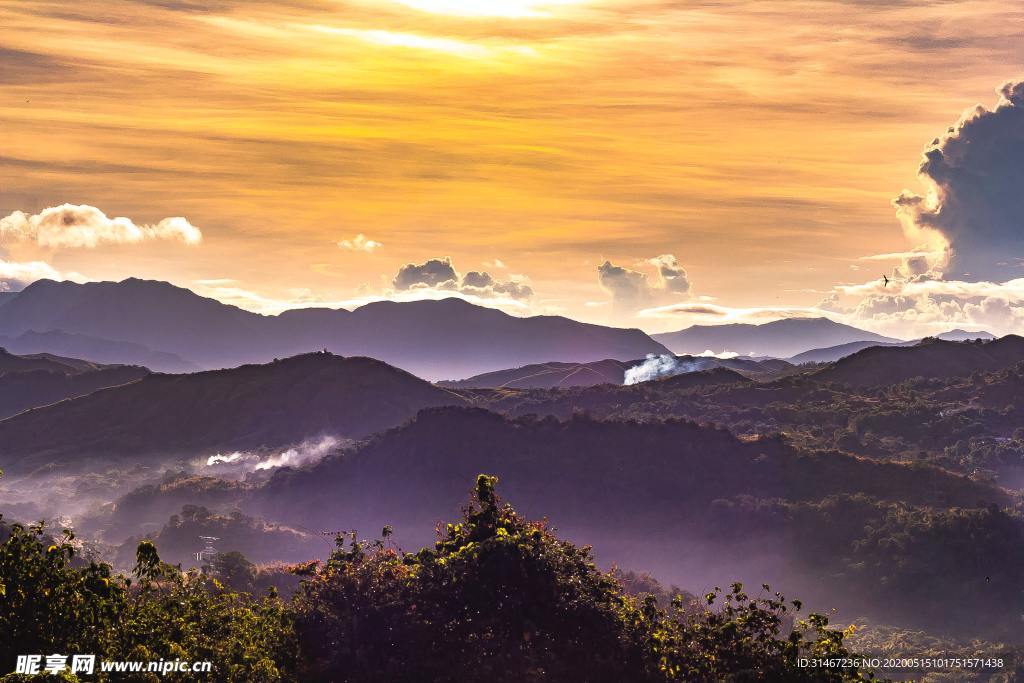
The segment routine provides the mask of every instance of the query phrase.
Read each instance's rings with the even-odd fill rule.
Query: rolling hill
[[[892,344],[870,341],[856,341],[834,346],[809,350],[786,359],[791,363],[797,365],[812,363],[831,363],[864,349],[871,347],[884,346],[896,346],[912,344],[911,342]]]
[[[742,355],[769,356],[780,358],[788,358],[812,349],[827,347],[859,341],[894,343],[901,341],[835,322],[826,318],[789,318],[759,325],[745,324],[697,325],[675,332],[653,335],[654,339],[665,345],[677,354],[700,354],[708,350],[718,354],[732,352]]]
[[[70,358],[47,354],[31,354],[23,355],[12,353],[7,349],[0,346],[0,375],[29,372],[38,370],[50,373],[73,374],[98,370],[104,367],[99,364],[74,358]]]
[[[464,404],[464,398],[381,362],[366,358],[345,358],[317,352],[262,365],[248,365],[234,369],[182,375],[153,374],[133,383],[103,390],[79,398],[36,409],[0,421],[0,467],[22,470],[48,464],[88,466],[92,456],[132,456],[143,460],[155,455],[192,457],[222,451],[288,445],[322,435],[359,438],[402,423],[424,407]]]
[[[0,347],[0,420],[29,409],[88,394],[100,389],[134,382],[150,373],[146,368],[134,366],[105,366],[89,362],[46,354],[15,355]]]
[[[561,388],[594,386],[602,384],[622,384],[626,370],[640,361],[626,362],[611,359],[590,363],[567,363],[553,362],[529,365],[517,368],[486,373],[463,380],[438,382],[439,385],[454,388]]]
[[[550,514],[563,528],[599,525],[604,532],[627,531],[658,520],[667,530],[690,515],[701,515],[713,499],[745,495],[813,501],[834,493],[857,493],[914,504],[933,503],[938,495],[951,504],[976,505],[978,500],[1009,501],[1000,490],[943,472],[869,461],[836,453],[800,454],[777,438],[743,442],[724,430],[679,420],[660,423],[594,420],[578,416],[567,421],[528,417],[512,420],[479,408],[446,407],[425,410],[411,423],[383,434],[354,451],[328,458],[309,469],[278,472],[257,496],[258,509],[277,510],[277,519],[303,524],[319,521],[375,528],[398,518],[412,524],[425,539],[432,533],[434,520],[448,516],[477,472],[490,472],[500,477],[503,489],[528,514]]]
[[[4,305],[0,314],[0,336],[17,337],[29,332],[59,332],[140,345],[151,351],[174,354],[187,362],[214,369],[261,362],[324,348],[345,356],[371,356],[429,379],[467,377],[504,368],[551,361],[585,363],[611,358],[626,361],[668,351],[641,331],[587,324],[556,316],[518,317],[456,299],[371,303],[351,311],[323,309],[290,310],[277,316],[257,315],[163,282],[130,279],[119,282],[74,283],[39,280]]]
[[[823,348],[813,349],[796,355],[787,360],[792,363],[797,365],[809,363],[831,363],[863,349],[875,346],[912,346],[923,340],[914,340],[904,342],[888,343],[873,341],[859,341]],[[933,337],[945,341],[967,341],[979,339],[989,341],[997,338],[990,333],[982,331],[978,332],[969,332],[959,329],[949,331]]]
[[[927,628],[984,618],[991,628],[1017,628],[1020,611],[984,579],[1016,592],[1024,583],[1019,575],[1021,522],[998,511],[1013,499],[999,488],[936,468],[877,462],[840,453],[799,451],[780,438],[738,439],[724,430],[679,420],[663,422],[601,421],[579,414],[565,421],[533,416],[512,420],[480,409],[440,408],[421,411],[416,420],[305,470],[281,470],[246,502],[246,511],[287,525],[360,530],[365,537],[390,524],[396,533],[388,540],[406,548],[434,541],[437,521],[451,518],[478,472],[497,475],[501,494],[529,518],[546,517],[563,537],[593,546],[601,564],[643,568],[671,582],[701,590],[726,576],[765,582],[787,593],[797,589],[812,604]],[[954,607],[926,610],[936,592],[959,596]],[[1006,569],[978,565],[979,558],[996,552],[1008,558]],[[939,562],[943,571],[928,573]]]
[[[593,363],[580,364],[570,363],[551,363],[537,364],[483,374],[463,380],[437,382],[441,386],[456,388],[533,389],[562,389],[598,386],[603,384],[624,385],[627,370],[643,364],[644,360],[625,362],[609,359]],[[769,378],[793,369],[788,362],[776,359],[758,360],[743,358],[721,358],[683,356],[675,358],[679,372],[676,376],[707,371],[719,368],[728,369],[745,377],[760,379]]]
[[[811,375],[813,379],[861,387],[891,385],[916,377],[943,378],[966,376],[976,372],[990,372],[1009,367],[1024,360],[1024,338],[1013,334],[993,341],[959,342],[928,338],[913,346],[876,346],[863,349],[843,358]]]

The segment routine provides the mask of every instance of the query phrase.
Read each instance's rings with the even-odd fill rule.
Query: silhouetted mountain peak
[[[979,339],[986,340],[992,340],[996,338],[992,333],[985,331],[978,331],[972,332],[958,328],[951,330],[935,336],[941,339],[951,341],[962,341]]]

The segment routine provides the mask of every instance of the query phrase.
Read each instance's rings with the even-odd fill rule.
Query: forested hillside
[[[50,542],[39,529],[14,526],[0,550],[0,666],[10,671],[18,654],[38,652],[91,652],[103,660],[162,660],[213,661],[210,681],[395,683],[421,681],[572,681],[653,683],[721,679],[820,681],[861,680],[856,668],[810,669],[797,666],[799,657],[849,657],[842,630],[832,628],[826,616],[811,614],[799,620],[801,605],[763,587],[749,592],[740,585],[711,591],[697,603],[681,596],[660,607],[654,595],[629,596],[615,575],[598,571],[588,550],[560,540],[545,523],[525,520],[496,498],[493,478],[480,476],[473,502],[457,521],[441,527],[436,545],[406,553],[391,543],[389,526],[375,542],[341,534],[328,562],[294,568],[307,578],[292,600],[236,592],[230,581],[247,581],[244,558],[235,556],[208,575],[182,571],[163,562],[153,542],[139,543],[132,579],[113,573],[109,565],[80,559],[70,536]]]

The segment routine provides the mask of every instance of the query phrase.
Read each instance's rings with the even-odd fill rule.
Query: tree
[[[224,584],[234,590],[242,592],[254,592],[257,573],[257,567],[240,552],[236,551],[228,551],[216,555],[212,562],[213,569],[218,579]]]
[[[596,569],[590,550],[557,539],[545,523],[524,520],[494,495],[495,478],[479,476],[474,501],[464,509],[461,521],[440,527],[436,546],[405,554],[381,541],[360,542],[354,533],[338,537],[337,548],[324,566],[316,569],[293,600],[303,665],[300,676],[305,681],[435,681],[439,682],[502,681],[681,681],[744,678],[763,680],[857,680],[857,671],[800,669],[796,663],[800,656],[844,656],[843,633],[829,629],[826,617],[811,615],[782,637],[784,619],[800,607],[775,594],[768,598],[749,597],[738,583],[722,598],[718,591],[706,597],[704,609],[694,611],[680,599],[667,611],[659,608],[654,597],[630,598],[613,575]]]

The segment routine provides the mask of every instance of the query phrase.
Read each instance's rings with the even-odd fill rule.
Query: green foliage
[[[256,562],[268,561],[278,557],[306,557],[322,547],[322,539],[313,535],[245,515],[237,510],[221,514],[199,505],[184,505],[151,540],[156,543],[164,557],[173,562],[188,562],[195,550],[196,538],[200,536],[214,536],[230,540],[231,546],[229,550],[243,553]],[[134,550],[134,543],[127,543],[122,548],[118,560],[118,566],[131,566],[126,554]]]
[[[294,640],[284,603],[275,597],[257,599],[247,594],[228,591],[216,580],[210,580],[194,571],[185,573],[160,561],[151,542],[139,544],[136,572],[140,584],[133,589],[128,609],[111,631],[107,652],[107,659],[177,659],[214,662],[214,681],[258,681],[266,683],[286,680],[294,666]],[[172,674],[161,680],[174,680]]]
[[[977,670],[958,669],[954,670],[916,669],[908,668],[902,673],[912,676],[921,683],[1012,683],[1024,679],[1024,649],[1018,646],[1014,647],[1002,643],[975,639],[967,640],[951,639],[920,631],[876,624],[860,619],[851,626],[848,640],[865,656],[888,658],[926,658],[945,659],[952,653],[965,658],[974,658],[984,660],[1003,659],[1003,667]]]
[[[0,546],[0,666],[12,672],[18,654],[93,654],[104,660],[169,660],[212,661],[215,668],[208,681],[256,681],[264,683],[293,680],[295,644],[285,606],[278,598],[259,599],[225,590],[220,584],[194,572],[185,573],[160,561],[155,545],[145,540],[138,547],[134,581],[113,574],[108,564],[76,562],[72,533],[51,541],[39,526],[27,528],[14,524],[9,538]],[[154,674],[119,674],[117,680],[155,681]],[[172,673],[158,679],[166,681],[194,680],[189,674]]]
[[[783,634],[785,622],[795,606],[779,596],[751,597],[737,583],[724,597],[714,592],[699,611],[680,599],[667,609],[660,608],[653,596],[629,597],[613,574],[598,571],[588,550],[557,539],[544,523],[526,521],[496,498],[493,477],[481,476],[477,482],[475,502],[465,508],[461,521],[440,527],[435,547],[403,554],[382,540],[365,544],[353,534],[339,537],[336,551],[299,591],[294,602],[304,681],[566,681],[819,680],[857,680],[856,671],[800,669],[796,664],[798,656],[844,656],[843,633],[829,629],[826,617],[812,615]]]
[[[13,671],[17,654],[74,652],[89,653],[102,651],[105,647],[109,625],[115,622],[127,607],[127,591],[123,582],[113,575],[108,565],[91,562],[83,566],[75,566],[74,535],[66,529],[58,539],[47,538],[41,525],[29,527],[13,524],[8,539],[0,546],[0,671]]]
[[[660,607],[655,593],[628,594],[616,574],[597,569],[589,550],[558,539],[544,522],[527,521],[496,497],[494,477],[479,476],[473,500],[458,522],[440,527],[434,547],[407,554],[391,545],[389,526],[381,539],[367,544],[352,534],[340,536],[327,564],[309,564],[301,571],[309,577],[290,604],[283,603],[272,589],[266,599],[226,589],[220,580],[163,563],[151,540],[138,544],[133,579],[113,574],[108,565],[77,560],[71,532],[52,542],[40,527],[13,526],[0,551],[0,663],[10,672],[18,654],[95,654],[99,660],[178,660],[214,662],[211,681],[268,683],[300,681],[362,682],[585,681],[594,683],[741,680],[831,681],[860,680],[856,670],[799,668],[798,657],[849,657],[842,632],[833,630],[823,615],[795,618],[801,606],[764,587],[759,596],[748,595],[739,583],[724,593],[717,589],[698,602],[693,596],[675,595]],[[246,587],[258,585],[260,573],[241,553],[224,553],[213,566],[228,583]],[[192,681],[192,674],[121,674],[118,681]],[[625,577],[635,588],[658,587],[655,581],[634,575]],[[4,680],[32,680],[11,675]]]
[[[258,572],[256,566],[241,553],[237,551],[231,551],[218,554],[213,560],[212,567],[219,580],[225,585],[236,591],[249,592],[254,592]]]
[[[1019,512],[994,506],[944,509],[883,501],[862,494],[829,496],[817,502],[765,501],[752,500],[716,501],[712,514],[722,535],[741,527],[748,533],[761,533],[767,537],[784,527],[790,533],[784,549],[795,565],[818,582],[831,603],[849,614],[871,614],[880,621],[954,634],[1018,640],[1024,581],[1024,523]]]

